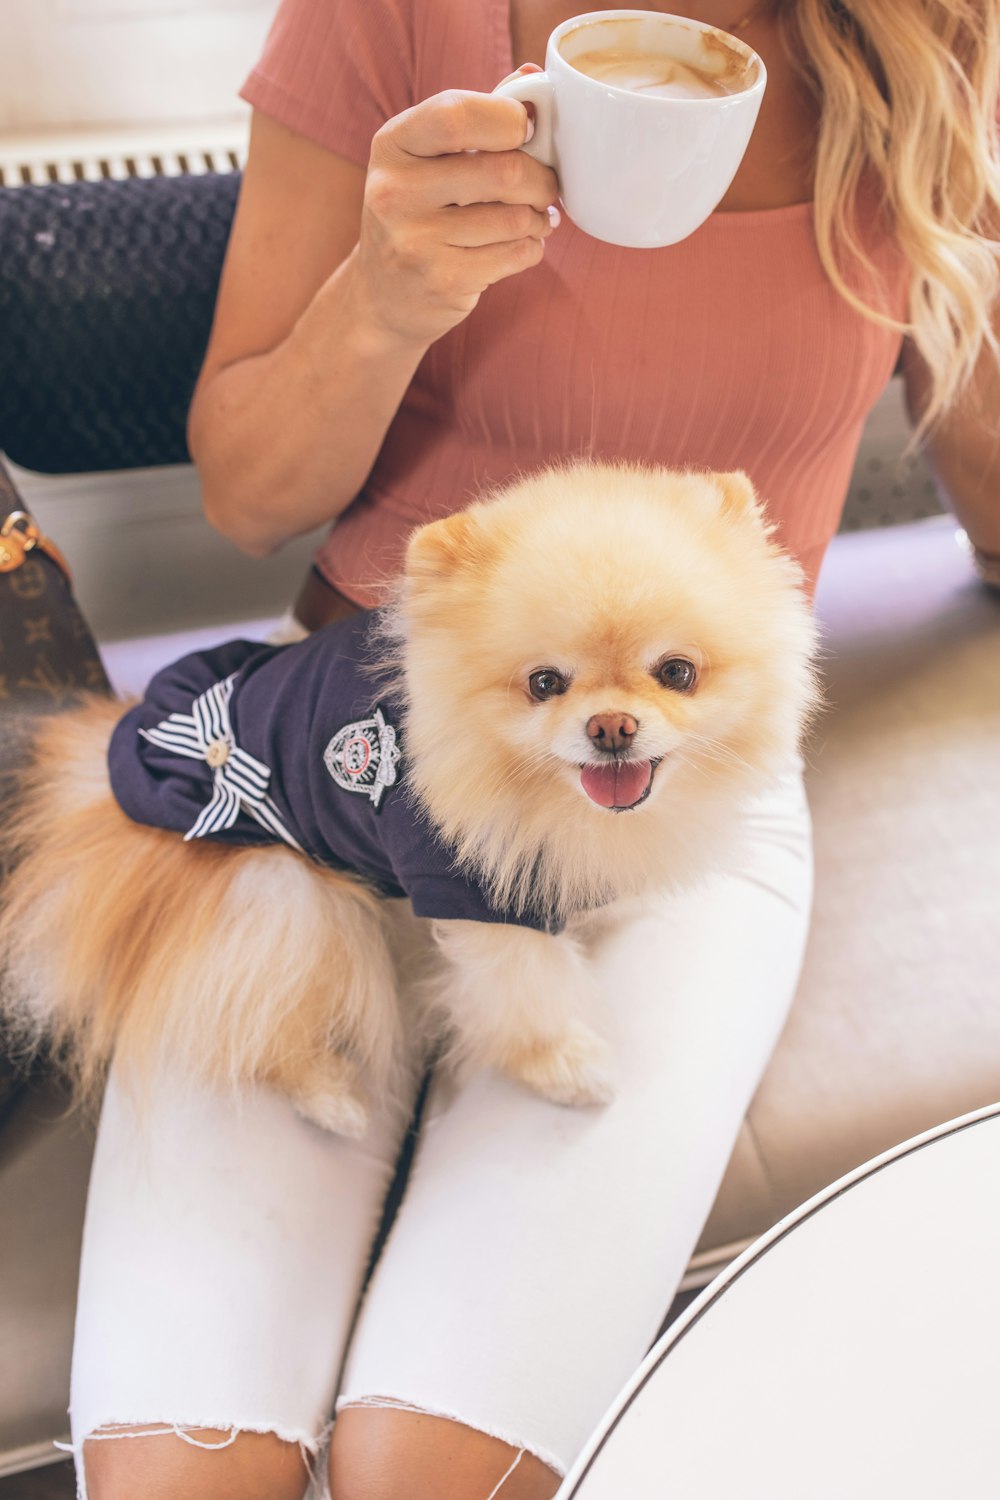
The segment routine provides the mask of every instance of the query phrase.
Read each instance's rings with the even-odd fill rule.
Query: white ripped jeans
[[[459,1088],[444,1078],[433,1081],[406,1194],[360,1309],[360,1287],[400,1145],[398,1124],[382,1120],[360,1144],[325,1133],[299,1118],[283,1099],[259,1090],[236,1104],[164,1077],[142,1104],[142,1122],[112,1078],[103,1110],[87,1208],[73,1366],[71,1416],[79,1470],[84,1439],[114,1424],[271,1431],[317,1454],[335,1408],[388,1400],[451,1418],[506,1440],[563,1473],[657,1332],[710,1208],[741,1122],[782,1026],[797,982],[809,919],[812,883],[810,821],[798,763],[746,812],[750,842],[732,869],[684,895],[597,923],[590,939],[606,1002],[598,1019],[617,1056],[618,1098],[608,1107],[577,1110],[554,1106],[501,1077],[481,1073]]]

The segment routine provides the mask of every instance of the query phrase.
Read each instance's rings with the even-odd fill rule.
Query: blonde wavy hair
[[[990,319],[1000,292],[1000,144],[997,137],[1000,102],[1000,5],[997,0],[775,0],[790,52],[820,103],[815,199],[816,235],[823,264],[840,294],[870,318],[908,334],[929,369],[929,391],[919,430],[924,433],[956,399],[986,348],[1000,358]],[[911,269],[908,317],[902,324],[851,286],[850,259],[854,258],[869,275],[876,270],[858,234],[851,210],[862,182],[873,178],[878,183],[895,238]]]

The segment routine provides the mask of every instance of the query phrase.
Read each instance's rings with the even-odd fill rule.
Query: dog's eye
[[[661,685],[677,692],[690,692],[696,686],[697,672],[693,663],[682,657],[672,657],[662,661],[655,670],[655,674]]]
[[[529,677],[528,683],[531,696],[537,701],[543,701],[566,692],[568,685],[567,681],[559,673],[552,669],[541,669],[532,673]]]

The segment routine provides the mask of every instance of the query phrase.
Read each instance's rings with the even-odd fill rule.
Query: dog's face
[[[600,808],[614,812],[637,811],[648,803],[659,766],[670,756],[681,753],[685,740],[696,734],[700,715],[695,703],[705,670],[706,652],[690,629],[671,628],[626,607],[621,611],[600,612],[590,628],[567,629],[568,615],[542,620],[540,610],[536,615],[544,648],[518,660],[506,696],[510,705],[505,737],[526,757],[539,764],[550,763],[553,772]]]
[[[815,695],[809,665],[815,638],[796,567],[773,543],[749,482],[741,475],[705,475],[581,465],[547,472],[414,535],[407,558],[408,676],[421,699],[463,740],[479,775],[462,778],[470,794],[488,798],[491,788],[516,788],[524,798],[550,799],[551,817],[670,817],[672,783],[680,796],[711,792],[712,783],[790,756]]]

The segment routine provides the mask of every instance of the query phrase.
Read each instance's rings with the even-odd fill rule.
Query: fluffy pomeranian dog
[[[730,854],[743,807],[792,759],[817,701],[815,629],[798,565],[783,552],[746,476],[583,464],[546,470],[413,533],[396,595],[384,610],[335,624],[292,647],[233,642],[165,668],[134,707],[99,700],[40,725],[17,816],[4,830],[15,868],[0,895],[0,955],[9,1011],[27,1036],[51,1041],[86,1093],[99,1083],[110,1057],[133,1079],[167,1061],[212,1086],[267,1085],[287,1094],[305,1117],[349,1136],[365,1132],[372,1095],[392,1093],[404,1037],[385,896],[408,896],[431,938],[435,964],[426,992],[430,1030],[453,1067],[493,1067],[563,1105],[602,1103],[612,1095],[607,1047],[585,1018],[591,981],[576,918],[624,897],[691,886]]]

